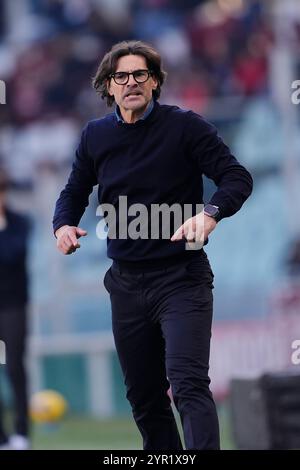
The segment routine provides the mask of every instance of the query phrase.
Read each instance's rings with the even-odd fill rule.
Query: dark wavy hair
[[[157,79],[158,84],[157,88],[153,91],[153,97],[155,101],[159,98],[161,91],[161,87],[165,80],[167,74],[162,69],[162,62],[161,57],[157,51],[150,45],[141,41],[130,40],[132,41],[123,41],[114,45],[109,52],[106,53],[101,62],[95,75],[92,80],[92,84],[98,94],[104,99],[106,99],[108,106],[112,106],[114,102],[114,97],[109,94],[107,88],[107,81],[110,80],[110,75],[116,71],[118,59],[123,56],[130,55],[139,55],[144,57],[146,61],[148,69],[152,71],[153,76]]]

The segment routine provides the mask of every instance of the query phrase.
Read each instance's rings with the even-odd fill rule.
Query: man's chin
[[[145,103],[139,103],[133,104],[133,103],[130,105],[126,104],[126,106],[124,106],[124,110],[125,109],[128,111],[132,111],[137,112],[141,111],[142,113],[146,108],[147,104]]]
[[[123,101],[123,105],[125,108],[135,110],[144,107],[146,107],[147,104],[145,98],[141,95],[137,95],[139,96],[134,96],[126,97]]]

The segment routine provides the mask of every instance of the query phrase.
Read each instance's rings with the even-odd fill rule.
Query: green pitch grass
[[[101,420],[84,417],[69,416],[63,420],[60,424],[52,427],[40,425],[34,425],[32,434],[33,436],[33,449],[60,449],[71,450],[75,449],[92,450],[140,449],[142,448],[142,442],[138,431],[131,417],[120,419]],[[221,430],[222,449],[233,449],[234,447],[231,439],[229,422],[227,409],[223,406],[219,411]]]

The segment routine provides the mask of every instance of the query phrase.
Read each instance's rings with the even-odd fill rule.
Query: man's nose
[[[136,81],[135,81],[133,76],[131,73],[129,76],[129,79],[127,83],[127,86],[137,85]]]

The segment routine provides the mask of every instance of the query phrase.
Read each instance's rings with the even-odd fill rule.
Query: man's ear
[[[111,81],[110,83],[110,80],[107,80],[106,82],[106,86],[107,92],[109,96],[113,96],[110,91],[111,86],[110,85]]]
[[[157,81],[156,77],[153,76],[152,78],[154,86],[153,85],[153,90],[156,90],[158,86],[158,79]]]

